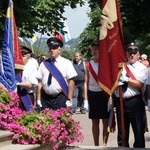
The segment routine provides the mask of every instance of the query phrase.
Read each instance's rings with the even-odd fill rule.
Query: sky
[[[89,21],[89,19],[87,15],[87,12],[89,8],[87,2],[85,5],[81,7],[78,4],[77,7],[78,8],[72,9],[70,7],[66,7],[63,16],[67,18],[66,23],[69,30],[70,36],[72,38],[76,38],[81,34],[88,23]],[[36,33],[36,36],[39,37],[40,37],[41,34],[40,33]],[[47,33],[46,35],[45,33],[43,37],[47,37]]]
[[[66,22],[70,32],[71,38],[76,38],[81,34],[88,23],[89,22],[89,18],[88,18],[87,14],[86,14],[89,8],[88,9],[88,4],[84,5],[86,6],[80,7],[78,4],[77,8],[73,9],[69,8],[71,7],[66,7],[65,10],[65,12],[63,16],[67,18]]]

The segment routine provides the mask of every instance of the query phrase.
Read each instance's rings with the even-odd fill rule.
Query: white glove
[[[108,100],[107,106],[107,110],[108,112],[113,109],[113,100],[114,99],[110,98]]]
[[[41,107],[42,107],[41,100],[37,100],[37,104]]]
[[[121,86],[125,84],[119,80],[118,85],[119,86]]]
[[[147,108],[148,106],[148,111],[150,111],[150,99],[146,100],[148,101]]]
[[[128,82],[129,78],[125,75],[121,75],[119,81],[124,82]]]
[[[90,111],[89,110],[88,100],[84,100],[84,108],[86,111]]]
[[[66,104],[67,107],[72,107],[72,100],[67,100],[65,104]]]
[[[21,85],[21,83],[16,80],[16,85]]]

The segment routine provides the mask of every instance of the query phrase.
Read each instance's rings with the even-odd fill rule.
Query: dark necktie
[[[52,74],[50,72],[49,74],[47,84],[49,86],[50,86],[52,78]],[[51,59],[53,60],[50,60],[52,64],[54,64],[56,60],[55,59]]]

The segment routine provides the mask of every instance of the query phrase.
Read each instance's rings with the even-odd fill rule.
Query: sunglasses
[[[126,50],[128,51],[139,51],[139,49],[137,48],[133,48],[131,47]]]
[[[139,50],[138,48],[128,48],[127,51],[128,53],[137,54]]]
[[[131,55],[132,54],[137,54],[137,52],[127,52]]]

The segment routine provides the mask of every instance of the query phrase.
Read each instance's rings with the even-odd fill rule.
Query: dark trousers
[[[74,89],[73,97],[72,102],[73,102],[72,109],[74,111],[76,111],[78,105],[81,111],[82,110],[84,109],[84,99],[83,95],[84,89],[84,82],[78,82],[80,83],[76,83]]]
[[[28,93],[29,96],[32,103],[33,106],[34,104],[34,93]],[[26,111],[26,109],[22,101],[20,101],[19,104],[19,108]]]
[[[145,148],[144,128],[145,127],[144,122],[144,112],[145,110],[143,100],[142,100],[140,95],[137,96],[129,100],[123,100],[124,116],[124,124],[125,142],[124,140],[125,147],[129,147],[129,142],[130,124],[132,128],[133,129],[134,137],[134,142],[133,147],[138,148]],[[120,105],[119,98],[117,98],[116,103],[116,112],[117,116],[118,132],[118,136],[117,138],[118,142],[118,146],[122,146],[122,135],[120,111]]]
[[[65,104],[67,100],[66,96],[62,93],[64,92],[57,94],[59,95],[53,96],[46,93],[42,90],[41,95],[41,99],[42,109],[49,108],[54,110],[62,108],[66,108],[66,104]]]

